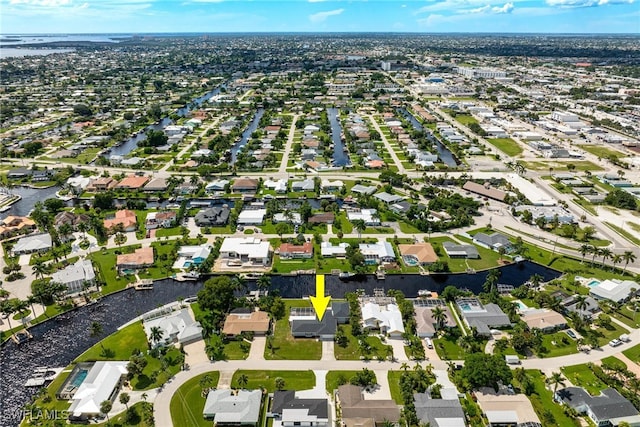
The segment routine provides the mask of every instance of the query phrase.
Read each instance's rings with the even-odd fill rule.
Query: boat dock
[[[39,367],[34,370],[32,377],[28,378],[25,384],[24,383],[25,387],[41,387],[48,383],[52,381],[62,372],[64,368],[55,368]]]

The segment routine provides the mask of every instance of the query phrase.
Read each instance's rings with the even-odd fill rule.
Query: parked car
[[[610,341],[609,344],[612,347],[616,347],[622,344],[622,343],[623,342],[618,339],[614,339]]]
[[[569,329],[565,331],[567,335],[571,337],[573,339],[577,339],[577,337],[573,330]]]
[[[622,342],[630,342],[631,340],[629,335],[627,334],[622,334],[618,339]]]

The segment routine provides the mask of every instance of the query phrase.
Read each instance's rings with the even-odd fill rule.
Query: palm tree
[[[582,244],[580,248],[580,252],[582,256],[581,264],[582,263],[584,263],[585,255],[591,253],[592,247],[591,245],[587,244]]]
[[[409,368],[409,365],[405,362],[403,362],[400,368],[402,368],[400,369],[406,372]]]
[[[101,413],[106,415],[108,423],[110,421],[108,413],[111,411],[112,407],[112,402],[109,400],[104,400],[100,405],[100,411]]]
[[[27,301],[21,300],[14,300],[13,305],[15,312],[18,312],[20,316],[22,324],[24,325],[26,316],[25,317],[25,312],[28,311],[29,304]]]
[[[89,332],[91,337],[99,337],[103,335],[104,331],[103,327],[101,323],[97,321],[93,321],[90,326]],[[102,342],[100,342],[100,346],[104,351],[104,348]]]
[[[204,376],[200,378],[199,383],[199,384],[202,389],[202,395],[204,395],[206,390],[208,393],[208,391],[213,385],[213,379],[209,374],[205,374]]]
[[[145,391],[141,396],[142,400],[146,402],[146,401],[148,397],[148,395]]]
[[[553,385],[553,394],[555,395],[557,389],[559,385],[565,386],[565,380],[560,372],[553,372],[551,376],[547,379],[547,383]]]
[[[445,312],[440,306],[436,306],[432,311],[431,314],[433,319],[436,323],[436,331],[440,330],[443,327],[445,322],[447,318],[447,316]]]
[[[281,377],[277,377],[274,383],[276,390],[282,390],[284,389],[286,384],[284,379]]]
[[[154,345],[161,341],[163,336],[163,332],[161,328],[157,326],[155,326],[150,328],[150,335],[149,337],[152,342]]]
[[[242,374],[238,376],[237,382],[238,386],[242,389],[243,389],[247,386],[249,379],[247,375],[246,374]]]
[[[601,249],[600,250],[600,254],[602,257],[602,261],[604,267],[606,264],[606,259],[610,259],[612,256],[612,251],[608,248],[603,248]]]
[[[128,411],[128,403],[130,400],[130,396],[128,393],[124,392],[120,394],[119,399],[120,403],[125,405],[125,406]]]
[[[246,285],[246,280],[243,276],[237,275],[235,275],[232,280],[232,283],[235,290],[239,290],[243,289]]]
[[[259,289],[265,289],[271,286],[271,277],[268,275],[263,275],[259,277],[257,281],[257,285]]]
[[[32,267],[32,270],[35,276],[40,279],[43,279],[44,275],[48,272],[48,268],[43,259],[39,257],[35,259],[34,264]]]
[[[73,230],[72,226],[68,223],[64,223],[59,227],[58,231],[60,236],[61,236],[66,240],[69,235],[73,232]]]
[[[119,247],[125,243],[126,243],[127,239],[127,236],[124,234],[120,232],[119,232],[115,234],[114,239],[114,243]]]
[[[354,227],[358,233],[358,237],[360,240],[362,232],[367,228],[366,225],[365,221],[360,219],[359,219],[352,221]]]
[[[584,311],[588,306],[588,304],[586,300],[587,297],[584,295],[577,295],[575,298],[575,302],[576,308],[580,311]]]
[[[85,221],[81,222],[77,225],[78,232],[79,231],[83,233],[83,239],[86,239],[86,233],[90,228],[90,224],[87,222],[83,222]]]
[[[530,282],[532,286],[537,288],[540,284],[542,282],[543,278],[540,274],[534,274],[530,277],[529,282]]]
[[[613,270],[615,270],[617,264],[621,263],[623,260],[623,255],[619,254],[613,254],[611,258],[613,267]]]
[[[0,303],[0,310],[3,314],[7,316],[8,326],[9,324],[9,329],[12,329],[11,322],[10,318],[11,320],[12,315],[16,312],[13,302],[8,300],[5,300]]]
[[[601,252],[600,248],[596,247],[595,245],[591,245],[591,249],[590,252],[592,255],[592,260],[591,265],[595,264],[595,257],[600,255],[601,253]]]
[[[500,270],[494,268],[494,269],[490,270],[488,274],[484,284],[483,285],[483,290],[487,293],[491,293],[494,289],[495,285],[496,285],[501,274]]]
[[[631,251],[625,251],[622,255],[625,262],[625,266],[623,272],[626,272],[627,267],[630,261],[632,263],[636,261],[636,255]]]

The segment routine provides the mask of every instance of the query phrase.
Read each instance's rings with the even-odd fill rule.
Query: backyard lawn
[[[439,357],[444,360],[461,360],[465,358],[466,354],[464,350],[457,344],[457,338],[446,335],[444,337],[440,338],[433,339],[434,346]]]
[[[400,382],[403,371],[388,371],[388,380],[390,391],[391,396],[395,403],[399,405],[403,405],[404,403],[402,396],[400,386]]]
[[[284,318],[277,321],[274,328],[274,334],[273,349],[265,348],[264,358],[271,360],[320,360],[322,352],[322,345],[319,341],[309,338],[293,338],[290,333],[290,329],[288,317],[292,307],[311,307],[311,302],[303,300],[285,300],[286,310],[286,314]]]
[[[551,334],[545,334],[543,337],[543,346],[549,351],[539,356],[546,358],[555,357],[578,353],[576,341],[572,340],[564,331]]]
[[[278,377],[284,380],[285,390],[306,390],[315,387],[316,379],[314,372],[310,370],[306,371],[286,371],[264,370],[237,370],[233,376],[231,386],[233,388],[239,388],[238,383],[238,379],[240,375],[246,375],[248,380],[245,388],[251,390],[251,389],[264,388],[267,392],[271,393],[276,390],[275,381]]]
[[[216,387],[219,380],[219,372],[215,371],[204,373],[190,379],[186,382],[176,391],[171,400],[170,407],[172,422],[174,427],[210,427],[213,423],[209,420],[205,420],[202,415],[206,399],[202,395],[202,388],[199,383],[202,377],[209,375],[212,380],[212,387]]]
[[[103,294],[111,293],[125,288],[129,284],[136,280],[133,276],[119,276],[116,269],[116,248],[106,250],[93,252],[87,257],[94,261],[94,265],[97,265],[99,271],[98,275],[102,277],[103,282],[107,284],[103,289]],[[132,252],[141,245],[134,245],[120,248],[118,249],[124,253]]]

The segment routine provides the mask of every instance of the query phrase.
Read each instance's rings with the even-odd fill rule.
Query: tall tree
[[[560,372],[553,372],[551,376],[547,379],[547,383],[553,385],[553,392],[554,396],[557,390],[558,386],[564,386],[565,384],[565,380]]]
[[[107,417],[107,421],[110,423],[109,415],[108,415],[112,408],[112,402],[109,400],[105,400],[101,402],[100,407],[100,412],[106,416]]]
[[[624,270],[622,271],[626,272],[627,267],[630,262],[632,263],[636,261],[636,256],[634,253],[634,252],[627,250],[629,251],[626,251],[622,254],[625,264]]]
[[[129,410],[128,403],[130,400],[130,396],[128,393],[124,392],[122,392],[119,397],[119,401],[122,405],[123,403],[128,411],[128,408]]]

